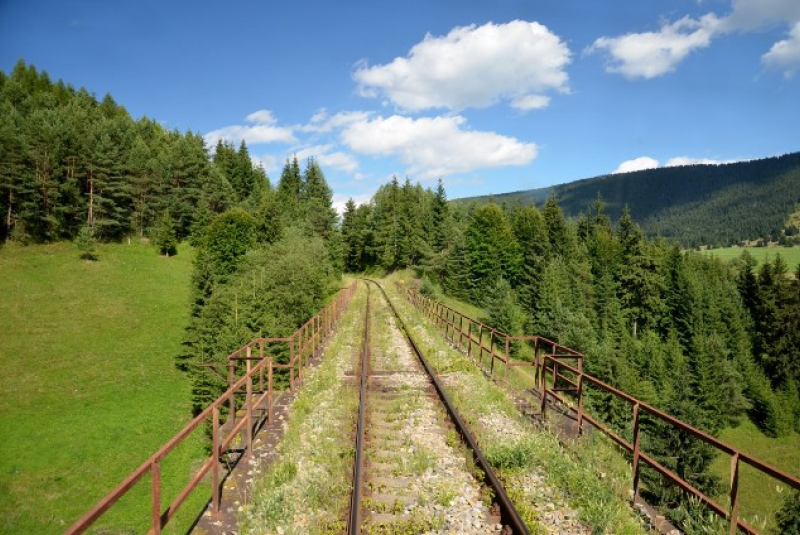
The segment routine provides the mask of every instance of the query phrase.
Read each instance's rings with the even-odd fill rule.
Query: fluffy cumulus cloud
[[[285,143],[294,143],[296,139],[291,128],[278,126],[277,121],[272,112],[265,110],[259,110],[248,115],[245,120],[249,124],[227,126],[208,133],[203,137],[209,146],[214,147],[220,139],[235,144],[245,141],[249,145],[254,145],[278,142]]]
[[[443,37],[427,36],[412,48],[406,57],[398,57],[388,64],[371,66],[363,65],[353,74],[363,96],[374,97],[383,95],[400,108],[410,111],[441,108],[459,110],[471,107],[487,107],[507,99],[513,101],[515,106],[523,110],[545,107],[549,102],[546,92],[568,93],[568,76],[565,69],[571,60],[569,48],[558,36],[539,23],[516,20],[505,24],[488,23],[481,26],[456,27]]]
[[[329,115],[326,109],[323,108],[313,115],[309,123],[298,128],[304,132],[321,133],[328,133],[342,128],[353,122],[357,122],[367,120],[371,113],[364,111],[349,111],[339,112],[333,115]]]
[[[631,79],[636,78],[648,79],[660,76],[675,69],[680,62],[693,51],[709,46],[719,22],[715,15],[708,15],[697,21],[688,17],[669,24],[664,24],[658,32],[632,33],[616,37],[600,37],[588,50],[589,54],[600,51],[606,51],[610,58],[607,68],[609,72],[619,73]]]
[[[767,53],[762,56],[762,62],[768,67],[776,69],[783,70],[786,77],[792,77],[800,68],[800,21],[793,27],[787,39],[776,42]]]
[[[800,0],[733,0],[731,10],[728,14],[721,16],[711,13],[697,19],[686,17],[671,23],[663,23],[657,32],[631,33],[613,37],[601,37],[586,49],[587,53],[603,52],[608,56],[607,71],[621,74],[630,79],[641,78],[648,79],[658,77],[674,70],[691,52],[708,47],[716,37],[727,34],[762,31],[778,26],[785,26],[792,28],[787,39],[776,42],[762,57],[762,61],[766,66],[784,70],[787,76],[791,76],[800,66]]]
[[[658,168],[660,164],[658,160],[645,156],[644,156],[622,162],[612,174],[626,173],[648,169]]]
[[[307,146],[293,153],[301,161],[313,157],[320,165],[323,169],[327,168],[331,168],[339,170],[351,175],[357,173],[359,167],[359,163],[353,155],[342,151],[337,151],[333,144]]]
[[[394,156],[410,167],[408,172],[427,178],[457,173],[466,173],[477,169],[524,165],[528,164],[537,156],[536,144],[522,142],[514,138],[495,133],[469,130],[466,126],[466,119],[460,116],[412,118],[396,115],[388,117],[378,117],[368,120],[349,124],[341,133],[341,140],[355,152],[373,156]]]

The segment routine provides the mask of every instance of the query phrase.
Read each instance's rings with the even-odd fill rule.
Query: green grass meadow
[[[190,420],[190,381],[173,366],[188,319],[188,298],[193,250],[183,246],[175,258],[159,257],[152,246],[136,243],[99,245],[99,262],[80,261],[75,245],[68,243],[23,247],[11,244],[0,247],[0,400],[0,532],[11,534],[40,534],[61,533]],[[150,512],[150,479],[148,475],[132,492],[98,522],[93,532],[126,533],[146,531]],[[202,437],[197,434],[164,461],[162,501],[170,502],[204,455]],[[185,504],[170,532],[184,531],[210,492],[202,491]]]
[[[778,253],[787,264],[790,272],[794,272],[800,262],[800,247],[795,246],[791,247],[732,247],[712,249],[703,251],[704,254],[716,257],[726,262],[739,257],[746,250],[760,264],[766,260],[773,261]]]
[[[748,453],[763,461],[800,478],[800,434],[796,433],[784,437],[772,438],[765,435],[750,421],[746,419],[736,427],[723,430],[719,439]],[[787,486],[743,463],[740,463],[739,497],[741,514],[757,529],[763,531],[773,525],[773,515],[780,508],[783,498],[790,492]],[[718,476],[726,489],[730,483],[730,456],[722,454],[712,463],[711,472]],[[720,502],[727,505],[729,501],[726,496],[722,496]]]

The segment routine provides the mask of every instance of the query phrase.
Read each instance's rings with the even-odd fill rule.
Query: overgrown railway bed
[[[360,403],[353,490],[347,533],[358,534],[442,532],[527,534],[528,530],[470,433],[443,390],[439,379],[428,364],[380,286],[373,282],[377,295],[367,297],[364,337],[361,352]]]

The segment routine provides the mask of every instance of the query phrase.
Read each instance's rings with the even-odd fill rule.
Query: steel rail
[[[370,286],[366,283],[367,291],[366,308],[363,339],[361,351],[360,400],[356,441],[356,452],[353,470],[353,491],[351,499],[349,520],[347,532],[351,535],[356,535],[360,534],[361,513],[362,475],[364,460],[365,421],[366,407],[367,384],[369,372],[369,362],[371,357],[370,346]]]
[[[497,499],[503,524],[511,528],[516,535],[531,535],[528,529],[493,469],[485,457],[464,421],[447,395],[438,375],[428,363],[384,289],[378,282],[367,279],[381,291],[413,351],[431,379],[439,397],[462,438],[471,450],[476,462],[484,473],[487,482],[494,492]]]

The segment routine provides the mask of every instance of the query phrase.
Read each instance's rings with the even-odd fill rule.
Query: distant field
[[[740,256],[745,249],[756,260],[761,263],[766,259],[772,260],[779,254],[787,263],[791,272],[794,272],[800,262],[800,247],[795,246],[791,247],[732,247],[707,250],[703,253],[714,256],[726,262]]]
[[[789,436],[777,438],[768,438],[750,421],[746,420],[737,427],[723,430],[719,438],[724,441],[754,456],[795,476],[800,477],[800,434],[794,433]],[[780,507],[783,497],[789,494],[786,486],[769,477],[764,476],[749,466],[742,464],[740,482],[740,510],[747,519],[754,522],[754,527],[763,530],[765,525],[771,527],[773,514]],[[725,489],[729,488],[730,480],[730,455],[720,455],[712,464],[711,471],[719,477]],[[723,503],[729,503],[728,499],[723,497]]]
[[[99,262],[80,261],[74,244],[63,243],[25,248],[9,244],[0,249],[0,392],[0,497],[0,534],[59,534],[190,420],[190,384],[173,365],[188,319],[188,303],[192,250],[182,247],[177,257],[160,258],[152,247],[140,244],[99,246]],[[132,495],[97,524],[103,533],[142,533],[149,518],[149,478],[144,479]],[[172,474],[184,484],[194,463],[203,453],[203,445],[196,439],[177,451],[163,467],[165,478]],[[176,495],[176,483],[166,480],[163,494],[165,500]],[[197,511],[204,497],[198,496],[183,507]],[[182,524],[185,531],[190,515],[181,514],[171,533]]]

